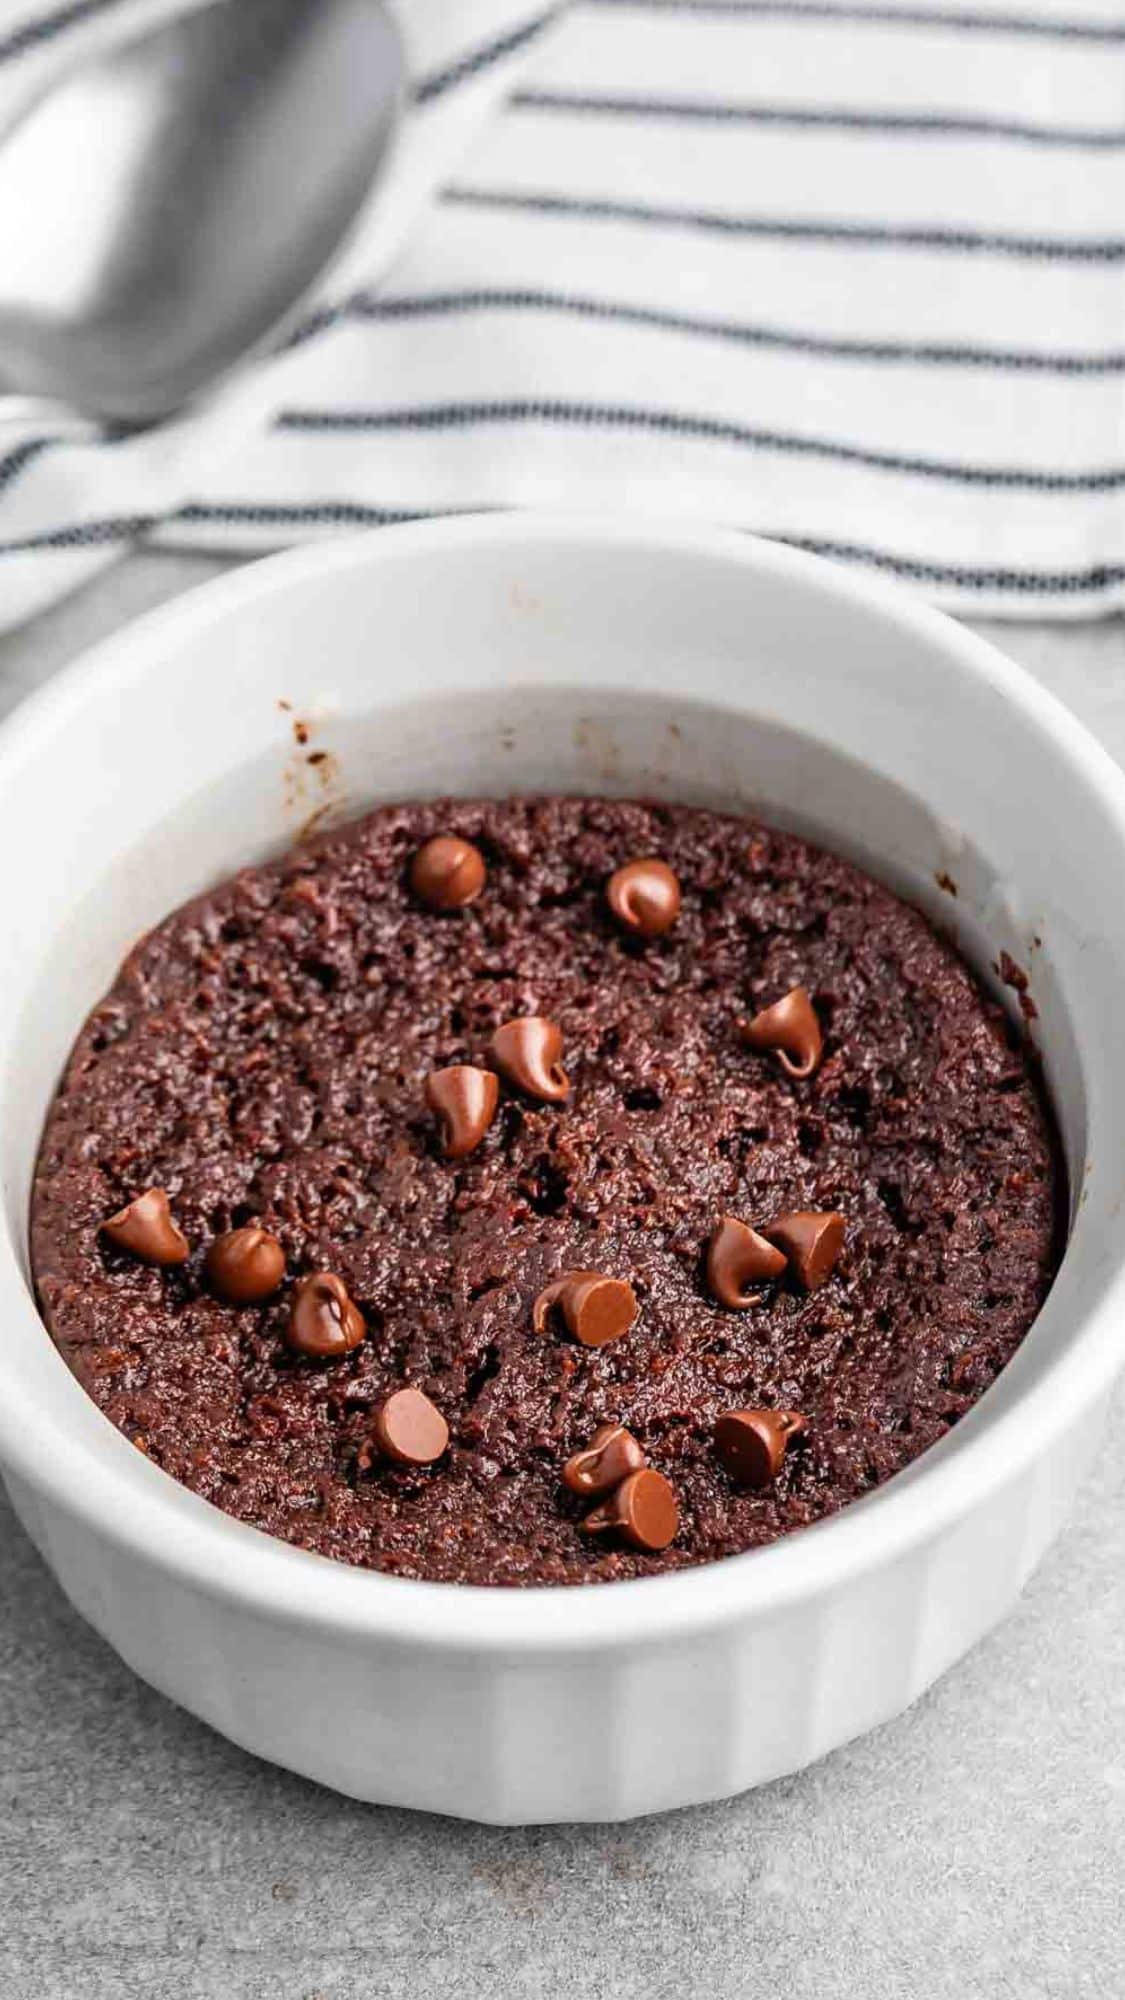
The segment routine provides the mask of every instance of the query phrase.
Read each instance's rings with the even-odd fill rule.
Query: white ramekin
[[[883,587],[764,542],[635,526],[498,517],[405,528],[284,556],[209,585],[115,638],[25,706],[0,735],[0,846],[6,858],[0,1053],[1,1462],[17,1510],[75,1605],[144,1678],[247,1748],[356,1796],[502,1822],[618,1818],[726,1794],[796,1768],[902,1709],[1008,1609],[1056,1530],[1092,1450],[1120,1356],[1125,1169],[1125,1044],[1118,1027],[1125,976],[1125,782],[1112,762],[1034,682],[964,630]],[[1032,1333],[995,1387],[943,1443],[863,1503],[768,1550],[661,1579],[591,1589],[503,1591],[414,1583],[332,1565],[237,1524],[167,1479],[118,1435],[74,1382],[41,1327],[28,1285],[26,1211],[37,1133],[75,1028],[137,933],[194,890],[288,840],[317,809],[354,810],[381,797],[523,790],[630,792],[753,809],[854,855],[937,916],[985,970],[1003,949],[1030,972],[1035,1032],[1059,1113],[1072,1177],[1072,1236],[1062,1272]]]

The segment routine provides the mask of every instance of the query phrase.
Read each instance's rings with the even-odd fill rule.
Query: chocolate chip
[[[507,1082],[529,1095],[548,1102],[562,1102],[569,1092],[569,1080],[561,1065],[562,1035],[558,1025],[543,1016],[525,1016],[509,1021],[496,1030],[491,1043],[491,1056]]]
[[[374,1440],[383,1455],[398,1466],[418,1467],[432,1464],[445,1453],[449,1440],[448,1426],[441,1413],[424,1393],[412,1387],[406,1387],[391,1394],[376,1412],[373,1423]]]
[[[341,1279],[333,1273],[319,1272],[302,1278],[295,1287],[286,1332],[287,1343],[298,1353],[311,1359],[336,1359],[353,1350],[363,1341],[366,1331],[364,1320]]]
[[[797,986],[774,1004],[762,1010],[751,1019],[739,1022],[739,1032],[745,1044],[756,1052],[773,1052],[783,1069],[792,1079],[801,1080],[809,1078],[819,1065],[823,1050],[823,1037],[818,1017],[805,987]]]
[[[714,1438],[716,1452],[724,1468],[737,1484],[760,1489],[773,1481],[780,1470],[788,1442],[806,1428],[806,1419],[796,1412],[761,1409],[734,1409],[721,1414],[715,1423]]]
[[[160,1267],[174,1267],[184,1264],[190,1255],[188,1242],[172,1219],[168,1197],[164,1189],[156,1187],[148,1190],[101,1224],[101,1230],[114,1244],[146,1262]]]
[[[496,1113],[499,1097],[499,1083],[494,1073],[468,1065],[453,1065],[431,1073],[427,1078],[424,1089],[426,1103],[441,1121],[442,1152],[447,1158],[458,1159],[470,1154],[482,1140]]]
[[[656,1552],[670,1546],[679,1528],[679,1504],[674,1488],[662,1474],[648,1467],[630,1473],[607,1499],[589,1513],[580,1525],[585,1533],[617,1532],[631,1547],[644,1552]]]
[[[844,1217],[836,1212],[788,1212],[776,1218],[762,1233],[784,1252],[796,1281],[807,1291],[817,1290],[831,1276],[843,1248],[846,1226]]]
[[[547,1330],[548,1322],[553,1309],[560,1305],[563,1292],[577,1281],[597,1278],[600,1274],[584,1270],[573,1270],[553,1281],[538,1294],[532,1306],[532,1321],[535,1332],[541,1334]]]
[[[678,878],[668,865],[654,856],[632,860],[614,872],[607,886],[607,900],[613,915],[624,928],[642,937],[649,938],[664,934],[675,924],[681,910],[681,890]]]
[[[278,1289],[285,1274],[286,1263],[284,1250],[276,1237],[258,1226],[246,1226],[218,1235],[209,1247],[205,1261],[205,1273],[212,1288],[221,1299],[234,1304],[260,1303]]]
[[[714,1230],[708,1245],[706,1271],[708,1287],[718,1303],[732,1310],[746,1309],[755,1302],[755,1288],[781,1277],[786,1267],[786,1256],[763,1236],[736,1218],[724,1216]]]
[[[485,861],[479,850],[469,842],[456,835],[440,835],[429,840],[414,856],[410,871],[410,883],[415,895],[430,908],[440,912],[463,908],[478,898],[485,885],[487,874]]]
[[[537,1332],[545,1332],[550,1312],[557,1307],[571,1336],[584,1346],[593,1348],[605,1345],[628,1332],[639,1314],[633,1287],[627,1282],[596,1272],[578,1270],[567,1273],[543,1289],[535,1300],[532,1311],[533,1326]]]
[[[562,1481],[567,1490],[578,1496],[592,1498],[610,1493],[632,1472],[643,1468],[647,1462],[641,1446],[628,1430],[619,1424],[609,1423],[598,1427],[588,1448],[577,1453],[567,1460],[562,1473]]]

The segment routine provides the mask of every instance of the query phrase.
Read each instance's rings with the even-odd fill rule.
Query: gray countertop
[[[728,1803],[619,1827],[496,1830],[356,1805],[254,1761],[141,1685],[69,1608],[0,1499],[0,1991],[7,2000],[188,2000],[368,2000],[368,1996],[580,1997],[785,1996],[785,2000],[1031,2000],[1114,1999],[1125,1983],[1125,1404],[1120,1398],[1106,1443],[1092,1460],[1078,1511],[1010,1621],[902,1718],[803,1774]],[[225,566],[205,558],[135,558],[25,632],[0,641],[0,714],[89,642],[155,602]],[[988,634],[1057,692],[1125,763],[1125,626],[995,628]]]

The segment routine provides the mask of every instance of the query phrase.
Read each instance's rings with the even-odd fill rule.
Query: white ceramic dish
[[[613,1819],[726,1794],[796,1768],[902,1709],[1006,1611],[1056,1530],[1091,1451],[1122,1351],[1125,1047],[1117,1027],[1125,981],[1125,916],[1110,886],[1125,878],[1125,782],[1112,762],[1022,673],[954,624],[878,586],[780,548],[735,537],[496,517],[397,530],[279,558],[208,586],[112,640],[23,709],[0,737],[0,850],[7,856],[0,1026],[0,1292],[3,1351],[0,1457],[17,1510],[76,1606],[144,1678],[247,1748],[356,1796],[497,1821]],[[1040,1040],[1071,1166],[1074,1223],[1067,1258],[1046,1307],[1011,1367],[949,1439],[859,1506],[766,1550],[666,1578],[586,1590],[491,1591],[417,1583],[337,1567],[237,1524],[161,1475],[115,1432],[73,1381],[41,1328],[28,1285],[25,1210],[40,1123],[69,1041],[135,934],[191,892],[283,842],[316,807],[353,810],[382,796],[544,788],[647,793],[756,810],[855,855],[950,926],[982,968],[1003,948],[1030,970]],[[331,757],[311,768],[293,740],[298,719]]]

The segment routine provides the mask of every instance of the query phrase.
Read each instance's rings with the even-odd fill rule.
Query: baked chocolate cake
[[[318,1554],[411,1577],[505,1586],[597,1582],[667,1571],[761,1546],[862,1496],[943,1436],[1009,1361],[1044,1299],[1058,1259],[1061,1166],[1033,1063],[963,961],[922,916],[845,861],[757,823],[685,808],[564,798],[387,807],[272,864],[246,871],[172,915],[137,946],[81,1032],[47,1122],[33,1194],[33,1261],[46,1324],[80,1383],[141,1452],[229,1514]]]

